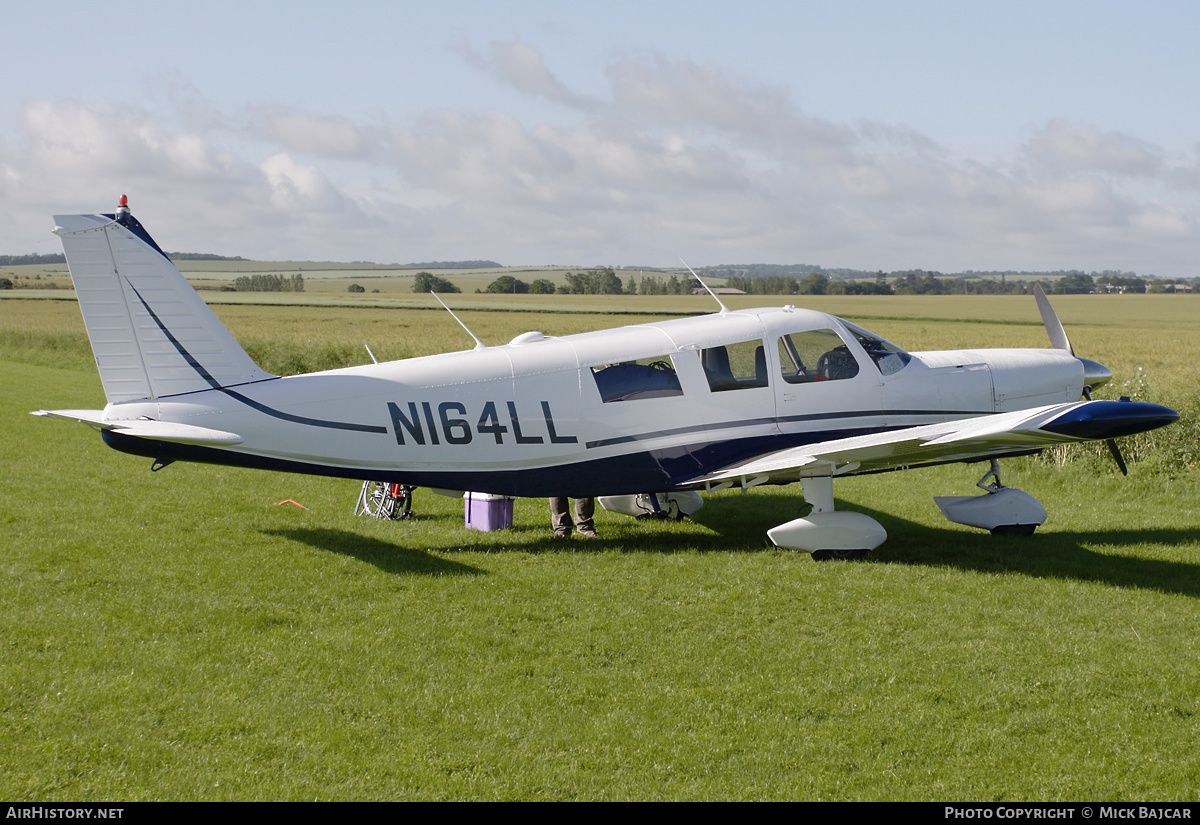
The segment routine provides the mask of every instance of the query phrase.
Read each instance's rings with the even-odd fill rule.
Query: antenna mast
[[[683,264],[693,276],[698,281],[720,306],[720,314],[724,314],[730,312],[728,308],[719,298],[716,294],[685,261],[681,257],[680,259]]]
[[[436,292],[430,292],[433,296],[459,324],[476,343],[475,350],[486,349],[486,345],[478,338],[438,296]]]

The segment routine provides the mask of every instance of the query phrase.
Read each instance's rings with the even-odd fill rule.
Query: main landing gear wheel
[[[831,550],[826,549],[813,551],[811,554],[812,559],[817,562],[830,560],[849,561],[855,561],[864,559],[870,550],[864,549]]]
[[[774,527],[767,531],[769,538],[776,546],[807,551],[815,561],[834,560],[859,560],[886,540],[886,531],[877,521],[863,513],[835,510],[832,489],[832,476],[801,478],[804,500],[811,508],[807,515]]]
[[[1001,525],[991,528],[990,533],[997,536],[1011,536],[1028,537],[1034,534],[1038,525],[1034,524],[1010,524],[1006,525]]]

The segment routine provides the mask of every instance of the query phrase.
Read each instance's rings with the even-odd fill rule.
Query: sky
[[[1010,1],[1003,2],[672,2],[325,2],[5,2],[0,78],[0,254],[59,253],[52,214],[112,211],[120,194],[163,249],[266,259],[403,262],[490,259],[506,265],[645,266],[793,263],[872,270],[1119,270],[1177,278],[1200,274],[1200,2]]]

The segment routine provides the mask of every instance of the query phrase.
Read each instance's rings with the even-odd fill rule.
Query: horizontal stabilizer
[[[242,443],[242,437],[236,434],[218,430],[169,422],[144,419],[109,421],[103,419],[103,410],[59,410],[51,411],[41,410],[31,414],[79,422],[98,430],[113,431],[122,435],[175,443],[197,445],[228,446]]]

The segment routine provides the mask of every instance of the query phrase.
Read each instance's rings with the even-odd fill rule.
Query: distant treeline
[[[903,277],[911,272],[922,276],[927,272],[919,269],[890,271],[886,273],[881,270],[871,271],[846,268],[828,268],[817,265],[803,264],[777,265],[767,264],[712,265],[697,270],[704,277],[726,278],[733,277],[759,278],[764,277],[792,277],[800,280],[812,273],[826,275],[832,280],[856,280]],[[1094,278],[1106,277],[1113,278],[1128,277],[1146,279],[1156,276],[1140,276],[1135,272],[1111,270],[1086,272],[1082,269],[1047,271],[989,270],[968,270],[950,273],[927,271],[937,277],[961,279],[1012,279],[1030,282],[1037,280],[1054,280],[1071,275],[1089,275]]]
[[[690,274],[680,278],[675,272],[661,278],[653,275],[643,275],[639,283],[634,276],[629,276],[628,292],[632,294],[647,295],[670,295],[691,294],[693,288],[700,286]]]
[[[0,265],[8,266],[31,265],[54,264],[60,264],[65,263],[65,255],[61,254],[47,254],[43,255],[39,254],[19,255],[0,255]]]
[[[495,294],[553,294],[557,291],[555,284],[547,279],[536,279],[531,284],[509,275],[503,275],[494,280],[486,289],[477,291]]]
[[[302,275],[298,273],[292,276],[286,276],[279,274],[264,273],[237,277],[233,283],[234,289],[239,292],[304,292],[304,280]]]
[[[637,279],[631,275],[625,284],[610,266],[575,272],[565,272],[566,285],[557,285],[547,279],[536,279],[531,284],[509,275],[503,275],[494,280],[487,288],[476,292],[507,294],[639,294]],[[643,278],[643,285],[647,282]]]
[[[57,254],[0,255],[0,266],[59,264],[66,263],[65,256],[61,253]],[[167,256],[173,260],[206,261],[245,261],[248,260],[240,256],[230,257],[207,253],[170,252]]]
[[[800,280],[790,276],[780,276],[752,278],[735,276],[727,278],[726,285],[731,288],[742,290],[748,294],[775,295],[871,294],[893,294],[893,288],[885,281],[872,280],[864,281],[853,281],[845,280],[833,281],[826,275],[814,272],[806,275]]]
[[[751,264],[747,265],[722,265],[699,268],[698,273],[705,278],[722,278],[726,279],[736,277],[749,279],[770,278],[787,279],[785,278],[802,279],[813,273],[829,276],[834,273],[820,266],[805,264],[779,265],[761,264]],[[857,277],[866,277],[872,273],[862,273]]]
[[[790,271],[791,267],[755,267],[760,274],[755,277],[737,274],[720,276],[709,268],[702,275],[708,282],[724,276],[728,288],[737,289],[751,295],[909,295],[1028,294],[1038,282],[1048,294],[1087,294],[1101,292],[1176,292],[1176,282],[1110,273],[1054,273],[1054,277],[1036,278],[1010,278],[1003,272],[996,278],[958,274],[950,276],[930,271],[914,270],[889,273],[877,272],[872,276],[857,280],[815,272],[793,274],[765,274]],[[479,292],[513,294],[549,294],[671,295],[690,294],[700,285],[690,274],[629,274],[623,281],[610,266],[564,273],[565,284],[556,286],[544,278],[529,283],[503,274]],[[421,271],[414,279],[413,292],[449,292],[460,291],[450,281]],[[1186,291],[1200,292],[1200,279],[1180,282]]]
[[[403,265],[412,268],[435,269],[481,269],[502,268],[502,265],[494,261],[486,260],[470,260],[466,261],[455,261],[433,262],[414,263]]]
[[[235,261],[237,262],[249,260],[239,256],[230,257],[207,253],[169,252],[168,257],[173,260],[204,261]]]
[[[756,274],[725,274],[727,287],[739,289],[749,294],[828,294],[832,295],[871,294],[882,295],[1027,294],[1039,283],[1047,293],[1062,294],[1176,292],[1178,283],[1183,285],[1183,291],[1200,292],[1200,279],[1184,279],[1176,281],[1115,271],[1085,273],[1078,270],[1036,273],[1024,272],[970,272],[948,275],[932,271],[913,270],[856,274],[855,278],[813,271],[799,277],[788,274],[775,274],[792,268],[763,265],[736,269]],[[703,274],[716,277],[721,268],[705,268]]]

